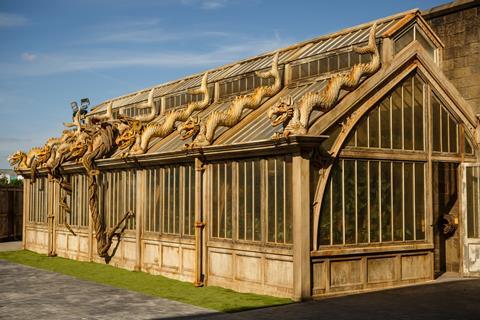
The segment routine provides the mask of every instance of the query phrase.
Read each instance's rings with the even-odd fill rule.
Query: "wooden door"
[[[462,186],[461,190],[462,194],[462,218],[463,262],[462,271],[464,275],[473,276],[480,276],[480,163],[475,164],[463,164],[461,167]]]

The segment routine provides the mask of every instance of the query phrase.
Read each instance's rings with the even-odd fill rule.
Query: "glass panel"
[[[356,218],[356,207],[355,196],[356,198],[355,185],[356,180],[355,177],[355,160],[344,160],[344,179],[345,207],[345,238],[347,244],[352,244],[356,242],[356,226],[355,222]]]
[[[395,186],[393,189],[393,217],[394,241],[403,241],[403,187],[402,168],[403,164],[399,162],[393,162],[393,186]]]
[[[285,162],[285,190],[284,194],[285,204],[286,228],[285,243],[293,243],[292,234],[292,226],[293,228],[292,213],[293,211],[291,198],[292,192],[292,163],[291,158],[287,158]]]
[[[334,166],[332,170],[332,208],[333,244],[343,244],[343,221],[342,198],[342,173],[341,162],[337,162]]]
[[[450,116],[449,117],[449,152],[453,153],[457,153],[457,140],[458,142],[457,135],[458,137],[457,131],[458,133],[458,127],[454,119]]]
[[[330,178],[325,189],[321,207],[319,223],[318,238],[318,245],[330,245],[331,211],[331,180]]]
[[[381,209],[382,231],[382,241],[392,241],[392,206],[391,208],[392,201],[392,197],[391,176],[391,162],[382,162],[381,165]]]
[[[413,190],[415,190],[415,194],[417,194],[417,190],[413,189],[414,188],[413,179],[413,163],[404,163],[404,191],[405,189],[404,198],[405,225],[405,240],[414,240],[414,209]]]
[[[415,26],[416,31],[415,35],[415,39],[423,46],[431,57],[433,59],[434,59],[434,55],[435,49],[434,45],[428,40],[427,39],[419,29],[419,27],[417,26]]]
[[[245,192],[246,192],[245,181],[245,164],[242,160],[238,164],[238,203],[237,205],[238,211],[237,215],[238,219],[238,229],[237,234],[239,239],[245,240],[245,201],[246,197]]]
[[[375,107],[370,113],[368,119],[369,123],[368,127],[369,131],[369,147],[374,148],[378,148],[379,146],[379,108]]]
[[[246,239],[252,239],[253,235],[254,205],[253,207],[254,199],[254,188],[248,186],[253,186],[253,173],[254,175],[253,169],[254,161],[246,161],[245,164],[246,169],[245,176],[245,186],[246,194],[245,192],[246,212]]]
[[[304,63],[300,65],[300,78],[304,78],[309,76],[308,71],[308,63]]]
[[[357,127],[357,147],[368,147],[368,120],[367,116],[364,116],[360,121],[360,122]]]
[[[391,148],[391,124],[390,119],[391,121],[390,101],[390,97],[385,98],[380,105],[380,110],[381,132],[381,147],[384,148]]]
[[[370,242],[379,242],[380,228],[379,222],[380,222],[379,200],[380,196],[379,187],[379,162],[375,161],[369,161],[370,169],[369,167],[370,194],[369,192],[370,198]]]
[[[392,142],[394,149],[402,149],[402,139],[403,135],[402,126],[402,94],[401,87],[400,87],[393,91],[392,96]]]
[[[276,184],[275,159],[269,158],[267,163],[268,169],[268,186],[267,184],[268,190],[268,203],[267,201],[268,209],[268,242],[276,242],[275,233],[275,227],[276,221],[275,217],[276,213],[275,201],[276,189]]]
[[[479,171],[480,169],[475,167],[466,167],[466,175],[467,205],[467,236],[470,238],[478,238],[479,236],[478,228],[479,220],[479,212],[480,214],[479,205]]]
[[[415,200],[415,224],[416,240],[425,240],[425,193],[424,182],[425,184],[424,175],[424,163],[415,163],[415,195],[414,193]]]
[[[343,53],[339,54],[339,69],[349,68],[347,67],[349,67],[348,54],[349,53]]]
[[[284,227],[284,200],[286,195],[284,193],[284,162],[277,158],[276,160],[276,202],[277,224],[276,222],[277,230],[277,242],[283,243],[285,240]]]
[[[441,151],[444,152],[449,152],[448,147],[449,145],[448,140],[449,134],[448,129],[449,129],[448,125],[448,121],[449,117],[447,112],[445,109],[441,108]]]
[[[319,73],[324,73],[328,71],[328,58],[323,58],[319,60]]]
[[[309,64],[309,65],[310,71],[309,69],[310,76],[317,75],[319,74],[318,69],[318,60],[314,60],[316,61],[311,61]]]
[[[350,66],[352,66],[356,64],[360,63],[360,55],[357,53],[352,51],[352,52],[349,53],[350,59],[350,63],[349,61]]]
[[[397,39],[395,41],[394,45],[395,53],[397,53],[405,47],[411,42],[413,41],[414,37],[414,32],[413,27],[406,32]]]
[[[211,228],[213,237],[218,237],[218,212],[219,204],[218,206],[219,196],[219,184],[218,180],[219,176],[218,169],[219,165],[217,164],[213,164],[211,168],[212,168],[212,202],[211,213],[212,217],[211,222],[212,220]]]
[[[328,70],[329,72],[338,70],[338,57],[337,55],[333,55],[329,57],[328,56],[328,61],[329,65]]]
[[[413,96],[412,91],[413,93],[412,82],[413,78],[405,81],[403,85],[403,97],[404,129],[404,150],[413,150]]]
[[[357,215],[358,223],[357,227],[358,243],[364,243],[368,242],[368,186],[367,167],[368,161],[357,161]]]
[[[226,166],[226,188],[225,192],[226,202],[226,213],[225,211],[226,219],[226,228],[225,237],[231,239],[232,237],[232,182],[232,163],[228,162]]]
[[[468,154],[473,154],[473,148],[471,143],[470,140],[466,134],[465,133],[464,141],[465,149],[465,153]]]
[[[251,162],[254,164],[253,173],[254,173],[253,184],[253,188],[252,192],[254,200],[253,203],[253,210],[254,214],[253,219],[253,239],[257,241],[261,240],[261,226],[262,228],[261,219],[261,203],[265,200],[261,198],[261,186],[262,172],[261,163],[258,159]]]
[[[414,144],[415,150],[424,150],[424,126],[423,113],[424,115],[423,108],[423,83],[417,75],[414,79]]]
[[[433,151],[436,151],[440,152],[441,150],[441,136],[440,127],[441,121],[440,117],[441,113],[441,107],[439,102],[433,95],[432,98],[432,125],[433,137],[432,135],[433,143]]]

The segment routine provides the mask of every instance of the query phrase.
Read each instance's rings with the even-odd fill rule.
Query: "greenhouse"
[[[152,273],[192,282],[197,286],[214,285],[241,291],[287,297],[297,300],[336,294],[373,290],[428,281],[445,272],[455,272],[465,276],[480,275],[480,206],[479,117],[441,71],[444,44],[417,10],[411,10],[177,80],[106,101],[84,114],[78,111],[65,131],[38,148],[13,154],[10,159],[26,177],[24,189],[24,247],[28,250]]]

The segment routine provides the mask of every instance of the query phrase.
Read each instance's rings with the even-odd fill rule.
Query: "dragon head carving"
[[[119,128],[120,133],[115,140],[116,145],[121,149],[129,149],[136,141],[137,136],[142,132],[143,126],[142,122],[134,119],[127,118],[123,119],[122,124]]]
[[[17,151],[8,157],[8,162],[9,160],[10,165],[16,169],[25,169],[26,167],[25,161],[26,161],[27,156],[25,152],[18,150],[20,151]]]
[[[194,116],[196,117],[190,117],[188,120],[178,127],[178,131],[182,140],[185,140],[191,137],[195,138],[199,133],[201,128],[200,120],[199,120],[198,116]]]
[[[287,97],[280,99],[280,101],[275,104],[268,110],[267,115],[271,122],[272,126],[277,126],[281,124],[287,124],[293,116],[294,113],[293,100],[291,96],[287,96]]]

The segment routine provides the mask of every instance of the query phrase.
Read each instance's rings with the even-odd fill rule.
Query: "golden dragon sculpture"
[[[200,88],[189,90],[188,93],[193,94],[203,94],[203,98],[201,101],[189,103],[185,108],[168,112],[164,117],[162,122],[153,122],[145,126],[141,135],[137,140],[130,153],[133,154],[142,154],[146,152],[149,143],[152,138],[157,137],[164,138],[176,130],[175,126],[176,122],[186,122],[194,112],[204,110],[209,104],[210,100],[210,96],[207,84],[208,76],[208,71],[202,77]]]
[[[311,112],[315,109],[320,110],[325,112],[331,109],[336,103],[339,97],[340,90],[344,89],[348,91],[354,90],[359,84],[362,77],[369,77],[378,71],[381,67],[380,58],[375,39],[376,29],[376,23],[370,28],[368,44],[362,47],[353,47],[353,51],[360,54],[371,54],[371,61],[367,63],[361,63],[354,65],[350,71],[345,73],[341,73],[333,76],[322,90],[317,92],[309,92],[305,94],[294,105],[292,97],[287,97],[281,100],[270,108],[267,115],[274,127],[282,124],[286,125],[283,132],[275,134],[273,138],[277,138],[283,136],[307,134]]]
[[[145,124],[153,120],[157,117],[158,111],[155,105],[153,98],[154,92],[152,88],[148,96],[147,102],[137,108],[150,108],[150,113],[146,115],[131,117],[124,115],[120,115],[116,125],[119,133],[115,141],[118,149],[124,151],[120,154],[122,157],[128,155],[129,151],[135,143],[139,140],[145,126]]]
[[[282,87],[282,83],[278,66],[278,52],[273,56],[271,70],[264,72],[256,72],[256,75],[261,78],[265,78],[274,77],[274,83],[269,86],[263,86],[256,88],[252,94],[239,96],[235,98],[228,109],[224,111],[215,111],[209,114],[206,120],[199,121],[198,117],[191,117],[181,126],[178,129],[183,140],[193,136],[193,142],[186,145],[186,148],[192,148],[210,145],[214,139],[216,129],[220,126],[231,127],[238,123],[241,119],[242,113],[244,109],[255,109],[260,106],[264,98],[270,98],[279,92]]]

